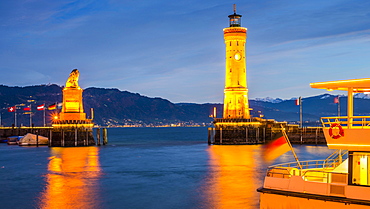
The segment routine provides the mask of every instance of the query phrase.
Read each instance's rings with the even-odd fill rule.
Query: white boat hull
[[[327,209],[332,208],[339,209],[343,208],[350,209],[348,208],[355,209],[370,209],[370,201],[365,202],[361,201],[350,200],[346,198],[342,198],[326,196],[326,197],[322,196],[310,195],[304,194],[306,193],[295,194],[296,196],[292,193],[287,193],[284,191],[280,191],[286,194],[279,194],[263,192],[260,193],[260,209],[292,209]],[[300,195],[303,197],[296,197]]]

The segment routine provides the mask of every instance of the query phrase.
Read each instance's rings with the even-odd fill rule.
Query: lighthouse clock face
[[[241,59],[241,54],[238,52],[234,54],[234,59],[238,61],[242,60]]]

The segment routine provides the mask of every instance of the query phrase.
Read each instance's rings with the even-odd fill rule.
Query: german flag
[[[266,162],[267,162],[271,161],[290,150],[290,147],[285,136],[281,133],[279,133],[275,138],[274,140],[264,146],[263,151],[263,157]]]
[[[56,109],[56,105],[57,107],[56,103],[53,104],[48,106],[48,110],[52,110]]]

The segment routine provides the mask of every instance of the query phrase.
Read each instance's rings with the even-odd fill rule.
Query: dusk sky
[[[251,0],[247,1],[197,0],[178,1],[160,0],[145,0],[141,1],[117,0],[103,1],[99,0],[69,1],[29,0],[0,1],[0,73],[0,84],[12,86],[26,86],[53,83],[63,86],[71,71],[76,68],[80,71],[80,86],[84,88],[93,87],[116,88],[151,97],[162,97],[172,102],[223,103],[223,97],[225,62],[225,49],[222,29],[228,26],[228,15],[233,14],[232,5],[237,3],[237,13],[242,15],[242,26],[248,28],[247,51],[247,78],[250,98],[259,98],[270,97],[287,99],[300,96],[305,97],[325,93],[325,91],[310,88],[309,83],[314,82],[370,77],[370,0],[313,0],[309,1],[297,0]],[[332,92],[339,95],[344,92]]]

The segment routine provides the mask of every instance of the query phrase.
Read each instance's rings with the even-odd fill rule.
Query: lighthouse
[[[234,3],[234,13],[228,16],[229,20],[229,26],[223,29],[225,48],[225,80],[224,93],[223,118],[214,118],[213,122],[214,126],[209,128],[208,139],[209,144],[253,144],[264,143],[266,136],[266,130],[267,121],[265,121],[261,118],[255,118],[251,116],[249,107],[247,81],[246,56],[246,50],[247,28],[241,27],[241,19],[242,15],[236,13],[236,7]]]
[[[241,19],[242,15],[236,13],[236,6],[234,3],[234,13],[228,16],[229,18],[229,27],[223,29],[226,52],[225,55],[225,77],[224,100],[224,105],[223,118],[230,119],[250,119],[248,96],[247,80],[246,69],[246,54],[245,47],[246,49],[247,28],[241,27]]]
[[[224,93],[223,118],[216,118],[216,112],[214,107],[212,116],[214,119],[213,123],[214,127],[208,127],[208,144],[221,145],[237,145],[264,144],[274,139],[281,134],[282,129],[290,130],[286,134],[292,138],[300,138],[300,144],[303,140],[302,129],[298,129],[296,126],[287,124],[287,122],[279,122],[272,119],[265,119],[261,110],[257,111],[253,111],[249,106],[247,80],[246,55],[246,50],[247,28],[242,27],[241,20],[242,15],[236,13],[236,7],[234,3],[234,13],[228,16],[229,20],[229,26],[223,29],[225,48],[225,80]],[[313,129],[308,129],[310,130],[305,138],[311,140],[312,135],[316,136],[316,142],[318,138],[318,131]],[[307,128],[304,129],[306,134]],[[251,112],[255,114],[253,117]],[[313,130],[316,132],[312,134]]]

